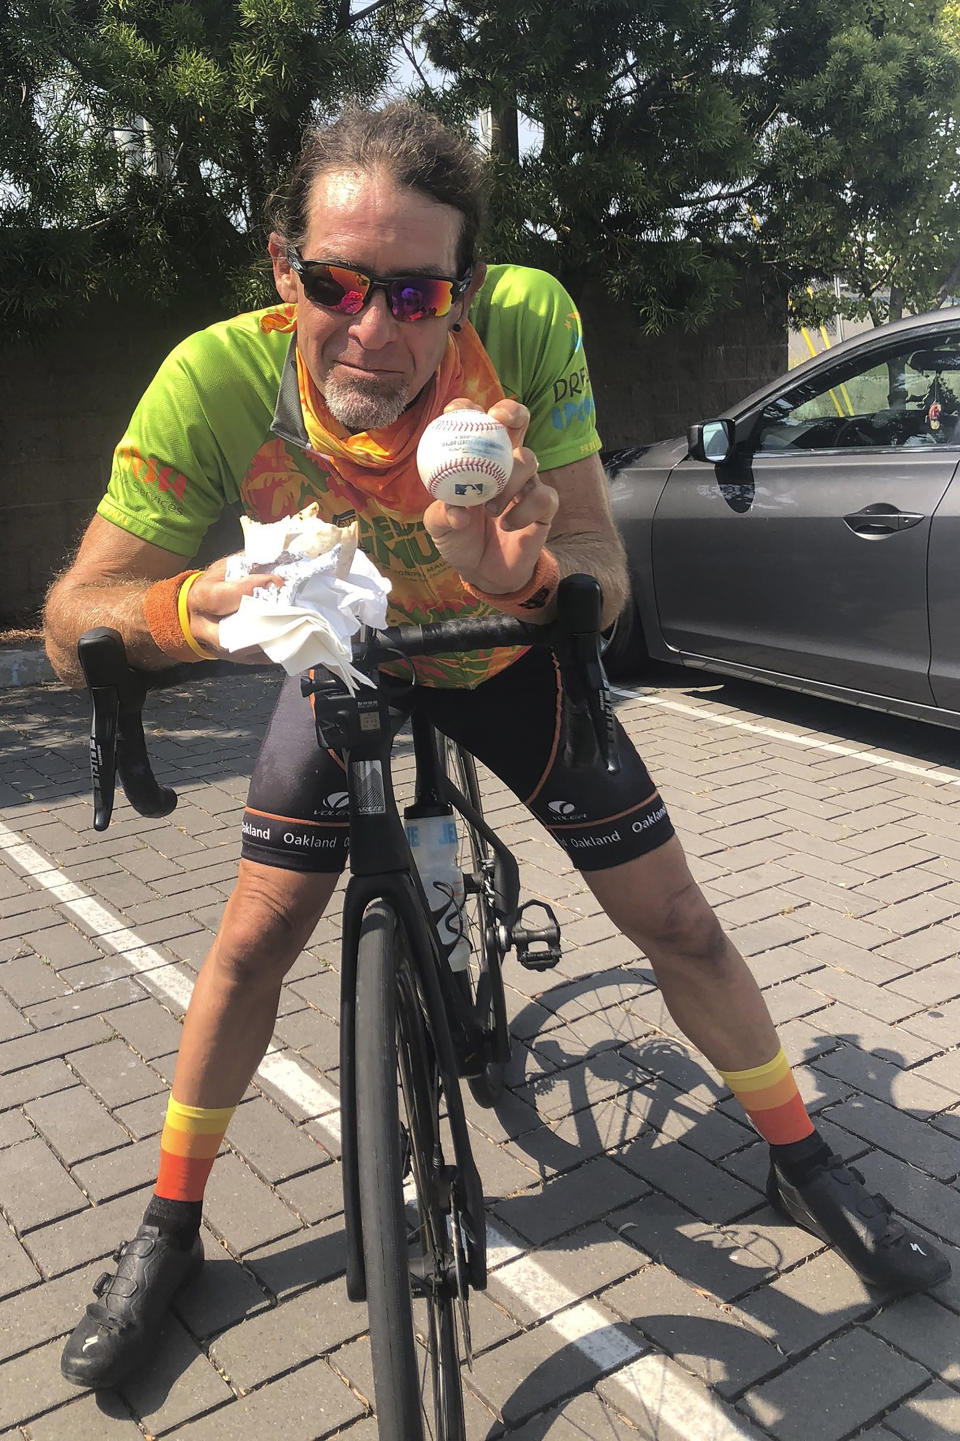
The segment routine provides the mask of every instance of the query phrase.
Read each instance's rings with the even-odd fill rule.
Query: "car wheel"
[[[603,654],[604,666],[610,679],[626,679],[638,675],[648,657],[642,626],[635,598],[632,593],[618,619]]]

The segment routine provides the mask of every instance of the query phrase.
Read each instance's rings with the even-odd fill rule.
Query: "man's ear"
[[[459,311],[457,318],[458,323],[464,322],[467,318],[471,304],[482,286],[486,277],[487,267],[485,262],[479,261],[474,266],[470,284],[467,290],[457,303]]]
[[[296,276],[287,259],[287,244],[279,234],[272,232],[268,242],[268,251],[271,258],[276,289],[281,299],[287,303],[298,303],[299,297]]]

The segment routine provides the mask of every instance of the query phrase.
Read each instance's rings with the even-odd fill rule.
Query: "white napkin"
[[[280,576],[283,586],[267,585],[242,598],[237,612],[219,622],[220,647],[231,652],[256,645],[291,675],[322,665],[339,676],[353,694],[358,683],[370,683],[351,664],[351,639],[363,623],[380,629],[385,623],[390,583],[357,546],[356,525],[342,529],[319,520],[315,503],[297,516],[270,525],[243,519],[245,550],[229,558],[225,578],[236,579],[259,573]]]

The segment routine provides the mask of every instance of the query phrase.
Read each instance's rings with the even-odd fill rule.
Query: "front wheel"
[[[404,928],[390,905],[380,900],[370,905],[363,918],[358,949],[356,1003],[356,1091],[359,1191],[376,1409],[381,1441],[465,1441],[457,1321],[459,1315],[468,1342],[466,1277],[453,1171],[444,1164],[440,1076]]]

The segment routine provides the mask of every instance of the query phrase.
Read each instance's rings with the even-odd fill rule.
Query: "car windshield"
[[[755,437],[755,449],[768,451],[889,447],[915,448],[942,445],[960,445],[960,332],[934,337],[901,337],[897,349],[852,357],[782,392],[763,409]]]

